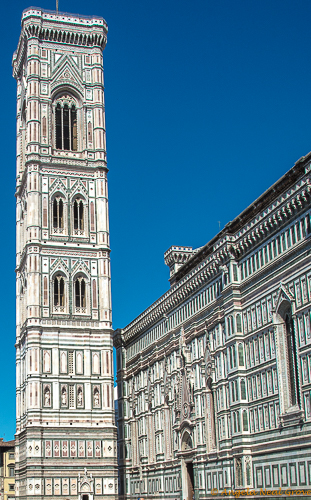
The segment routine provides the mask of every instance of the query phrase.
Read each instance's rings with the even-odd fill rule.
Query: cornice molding
[[[19,79],[28,41],[29,39],[36,38],[41,41],[47,41],[62,44],[73,45],[86,48],[97,47],[101,50],[104,50],[107,40],[108,27],[104,19],[96,16],[91,17],[68,14],[54,11],[47,11],[40,9],[30,8],[23,11],[22,22],[22,29],[17,49],[13,56],[13,77]]]

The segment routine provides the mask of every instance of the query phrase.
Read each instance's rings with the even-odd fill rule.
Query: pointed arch
[[[79,271],[74,275],[73,282],[73,290],[74,312],[76,314],[85,314],[89,311],[90,293],[90,281],[85,274]]]
[[[280,417],[281,421],[286,422],[288,418],[300,420],[301,416],[301,402],[297,353],[297,341],[293,317],[295,310],[294,298],[285,285],[281,282],[273,313],[273,318],[276,348],[276,356],[278,372],[279,393],[280,403]]]
[[[55,135],[54,143],[56,149],[66,151],[77,151],[78,147],[77,136],[77,99],[70,93],[64,92],[55,98],[53,103],[54,113],[54,119],[55,127],[54,125]]]

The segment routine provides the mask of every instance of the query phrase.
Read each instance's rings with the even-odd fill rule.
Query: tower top
[[[29,7],[23,11],[21,23],[22,27],[17,49],[13,56],[13,69],[15,79],[20,72],[20,64],[23,58],[28,40],[35,38],[48,43],[57,45],[65,43],[72,46],[104,49],[107,41],[107,37],[108,27],[106,22],[102,17],[96,16],[90,16],[60,12],[33,7]]]
[[[76,25],[102,25],[108,30],[107,24],[103,17],[97,16],[92,16],[61,12],[52,10],[48,10],[36,7],[29,7],[23,11],[22,16],[22,27],[25,21],[25,20],[31,17],[34,17],[43,21],[47,22],[66,23],[70,23]]]

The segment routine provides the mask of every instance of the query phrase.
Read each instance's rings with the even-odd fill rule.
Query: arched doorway
[[[187,464],[186,462],[187,478],[188,492],[188,496],[187,500],[193,500],[194,498],[194,479],[193,464],[192,462],[188,462]]]
[[[193,500],[194,498],[195,487],[194,480],[194,474],[192,453],[193,445],[191,436],[189,431],[185,431],[182,437],[181,450],[183,453],[183,457],[181,462],[182,478],[182,500]]]

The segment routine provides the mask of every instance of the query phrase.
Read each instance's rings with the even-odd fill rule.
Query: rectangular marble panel
[[[45,442],[45,457],[50,458],[52,455],[52,441],[48,440],[46,441]]]
[[[54,481],[54,495],[60,495],[61,493],[60,480],[59,478],[55,478]]]
[[[97,495],[101,495],[102,493],[102,478],[98,478],[96,479],[95,480],[95,494]]]
[[[54,456],[55,458],[59,458],[60,456],[60,441],[56,440],[54,442]]]
[[[78,453],[80,458],[84,458],[85,456],[85,441],[78,441]]]
[[[96,458],[101,457],[101,441],[95,441],[95,456]]]
[[[70,456],[73,458],[77,457],[77,442],[75,441],[70,441]]]
[[[87,441],[87,457],[93,457],[93,441]]]
[[[288,482],[287,473],[287,465],[281,465],[281,485],[283,486],[287,486]]]
[[[52,478],[46,478],[45,481],[45,494],[48,495],[52,495]]]
[[[296,486],[297,484],[296,464],[292,463],[289,464],[290,472],[290,482],[291,486]]]
[[[68,456],[68,441],[64,440],[66,441],[62,441],[62,456],[63,458],[67,458]]]
[[[77,478],[71,478],[70,481],[70,487],[71,495],[73,496],[77,495]]]
[[[298,466],[299,468],[299,483],[302,487],[303,486],[307,484],[306,479],[306,474],[305,463],[303,462],[299,462]]]
[[[273,465],[272,468],[273,482],[273,486],[275,487],[279,487],[279,474],[278,465]]]
[[[62,495],[69,495],[69,479],[67,478],[62,478]]]

